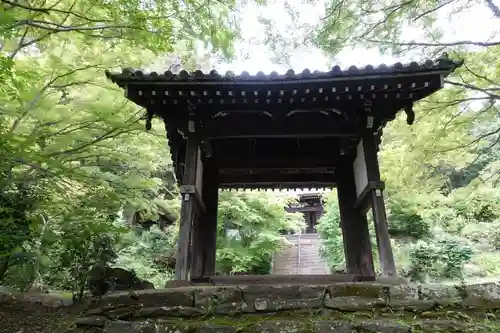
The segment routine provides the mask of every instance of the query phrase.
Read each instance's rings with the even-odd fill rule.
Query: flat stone
[[[200,309],[192,307],[175,306],[173,307],[156,307],[142,308],[134,315],[137,317],[147,318],[168,317],[186,317],[190,318],[200,316],[205,313]]]
[[[152,322],[138,322],[116,321],[107,321],[104,328],[104,333],[158,333],[158,328],[156,324]]]
[[[316,333],[351,333],[354,327],[354,325],[350,323],[339,321],[317,321],[313,323],[313,332]]]
[[[181,288],[162,289],[156,290],[152,289],[135,291],[133,292],[119,292],[107,295],[101,298],[101,300],[98,305],[99,307],[116,305],[133,304],[141,303],[144,307],[167,306],[193,306],[194,302],[194,289],[191,287],[183,287]]]
[[[404,300],[419,300],[419,294],[420,290],[418,285],[406,284],[399,284],[395,285],[389,286],[388,291],[389,291],[388,295],[389,301]]]
[[[432,310],[436,308],[437,304],[434,300],[394,300],[396,301],[391,301],[386,304],[390,309],[395,310],[407,311],[418,312],[428,311]]]
[[[187,287],[195,285],[195,284],[189,281],[181,280],[171,280],[166,282],[165,286],[166,290],[168,288]]]
[[[328,286],[327,292],[332,298],[337,297],[357,297],[377,299],[382,299],[386,298],[389,292],[389,286],[381,284],[373,283],[339,283],[339,284]]]
[[[325,290],[324,286],[283,285],[272,286],[268,285],[256,286],[252,285],[250,286],[242,287],[243,296],[248,306],[244,312],[270,312],[301,309],[312,309],[322,307]]]
[[[237,287],[210,287],[197,290],[194,294],[195,303],[195,307],[200,309],[205,313],[228,314],[239,313],[244,311],[248,307],[243,297],[242,291]]]
[[[385,307],[387,303],[384,299],[379,298],[379,299],[352,296],[350,297],[332,297],[327,294],[324,300],[324,307],[331,309],[343,311],[358,311],[371,310],[377,308]]]
[[[420,286],[419,293],[419,299],[424,300],[431,300],[435,301],[439,305],[449,306],[459,304],[461,303],[464,291],[460,290],[461,289],[454,285],[425,284]]]
[[[306,323],[301,321],[281,320],[269,320],[271,321],[266,321],[254,324],[250,326],[248,332],[257,333],[306,333],[307,331]]]
[[[141,309],[142,308],[140,304],[133,304],[131,305],[123,305],[108,309],[101,311],[101,313],[100,314],[112,319],[124,319],[124,318],[128,319],[136,316],[137,314]]]
[[[81,326],[88,327],[104,327],[106,322],[109,319],[103,316],[88,316],[86,317],[80,317],[75,319],[75,324],[79,327],[83,327]]]
[[[500,309],[500,283],[484,283],[482,284],[474,284],[466,286],[464,291],[465,297],[462,304],[468,308],[473,308],[482,309],[486,310],[489,309],[493,310]]]
[[[363,332],[380,333],[408,333],[412,332],[412,327],[393,322],[385,320],[367,320],[360,323],[356,324],[356,328],[360,328]]]

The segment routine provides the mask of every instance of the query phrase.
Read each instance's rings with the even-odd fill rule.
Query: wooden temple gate
[[[329,72],[311,72],[307,69],[298,75],[291,70],[282,76],[277,73],[250,75],[246,72],[236,76],[231,71],[221,76],[214,70],[209,73],[181,71],[179,75],[173,75],[170,71],[160,74],[125,69],[120,73],[106,72],[107,77],[125,90],[126,98],[147,109],[147,129],[151,128],[151,119],[155,116],[163,118],[182,198],[182,205],[176,271],[176,280],[191,280],[215,274],[215,263],[218,193],[218,189],[256,189],[337,188],[347,269],[348,273],[375,277],[366,213],[371,208],[374,220],[380,262],[383,275],[396,276],[396,269],[387,226],[383,195],[384,185],[380,178],[377,154],[383,128],[401,110],[405,111],[409,125],[414,121],[413,103],[432,94],[443,87],[443,79],[461,65],[444,54],[439,60],[417,63],[359,67],[352,66],[343,72],[337,65]]]

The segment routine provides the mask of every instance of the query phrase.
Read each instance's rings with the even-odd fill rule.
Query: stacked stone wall
[[[183,287],[161,290],[149,290],[132,293],[118,293],[104,297],[100,303],[91,304],[78,320],[79,325],[102,327],[106,333],[124,332],[129,333],[141,333],[248,332],[304,333],[365,332],[391,333],[424,332],[500,332],[500,326],[496,326],[496,314],[500,306],[500,285],[495,283],[464,286],[458,285],[390,285],[375,283],[340,283],[332,285],[266,285],[206,287]]]

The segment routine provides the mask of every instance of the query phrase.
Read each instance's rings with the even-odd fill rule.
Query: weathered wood
[[[195,193],[184,193],[181,189],[181,195],[182,197],[179,236],[176,260],[176,280],[189,280],[191,252],[191,240],[192,228],[195,217],[196,202]],[[186,147],[185,168],[182,183],[184,185],[196,186],[197,165],[199,152],[198,145],[199,142],[197,137],[193,135],[189,135],[187,138]]]
[[[368,224],[365,214],[363,214],[356,207],[356,199],[357,201],[356,189],[352,164],[346,161],[338,170],[339,174],[339,181],[337,187],[342,232],[344,243],[344,251],[345,253],[347,273],[354,274],[360,274],[366,276],[375,276],[371,246],[369,237]]]
[[[372,211],[376,234],[379,259],[383,276],[396,276],[397,272],[389,234],[388,230],[387,221],[383,196],[383,190],[380,188],[375,188],[370,191],[370,197]],[[377,155],[377,146],[374,135],[368,135],[363,138],[363,143],[369,181],[380,182],[380,173]]]
[[[203,220],[204,240],[204,264],[203,275],[215,275],[216,267],[216,245],[217,235],[218,213],[218,170],[215,168],[207,165],[204,169],[205,176],[203,185],[205,189],[204,191],[203,198],[206,208]]]

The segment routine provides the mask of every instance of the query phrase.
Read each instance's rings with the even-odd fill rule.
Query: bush
[[[410,264],[408,276],[417,281],[424,281],[430,278],[439,278],[454,279],[463,277],[463,265],[471,260],[473,253],[472,248],[460,240],[450,236],[446,236],[434,242],[418,241],[415,245],[410,248],[409,255]]]
[[[332,195],[328,197],[325,207],[325,214],[321,217],[318,225],[317,226],[317,230],[322,240],[322,245],[320,251],[321,256],[325,259],[330,267],[337,268],[345,265],[345,257],[344,253],[342,233],[340,225],[340,216],[337,199]]]
[[[411,237],[417,239],[421,239],[430,236],[430,227],[428,222],[424,218],[421,213],[424,208],[414,202],[409,198],[405,198],[398,196],[390,197],[388,206],[389,210],[388,219],[388,227],[390,235],[396,237]]]

